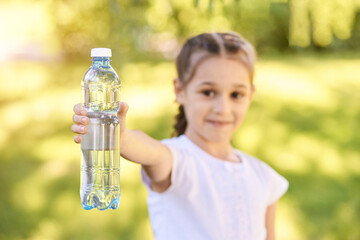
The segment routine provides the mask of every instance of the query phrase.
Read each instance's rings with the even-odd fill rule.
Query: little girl
[[[149,216],[156,240],[207,240],[211,239],[218,240],[238,239],[249,240],[265,240],[275,239],[274,223],[277,200],[285,193],[288,187],[288,181],[281,176],[265,163],[232,147],[231,140],[235,131],[242,123],[252,100],[255,88],[253,83],[255,52],[251,44],[236,33],[204,33],[189,39],[183,47],[176,60],[176,64],[178,76],[174,81],[176,100],[179,105],[179,113],[176,117],[175,134],[173,138],[158,141],[140,131],[126,129],[126,114],[129,108],[126,103],[121,102],[118,116],[121,127],[121,156],[142,165],[142,179],[149,192],[148,201]],[[84,108],[78,103],[74,108],[72,132],[79,134],[86,134],[86,126],[89,122]],[[81,136],[74,136],[75,143],[81,143]]]

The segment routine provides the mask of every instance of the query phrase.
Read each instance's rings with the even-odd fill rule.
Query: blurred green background
[[[198,0],[103,0],[94,1],[46,0],[9,0],[0,2],[0,239],[153,239],[146,204],[146,191],[140,180],[139,166],[121,159],[121,204],[117,211],[83,211],[79,200],[80,147],[73,142],[72,123],[73,105],[81,101],[80,81],[91,63],[90,49],[94,47],[108,47],[113,49],[112,64],[122,81],[122,100],[129,103],[128,128],[138,128],[159,139],[169,137],[172,132],[173,118],[177,108],[172,91],[172,79],[176,77],[174,58],[187,37],[203,32],[232,30],[239,32],[251,41],[259,52],[255,81],[257,92],[245,122],[234,138],[235,146],[265,161],[290,181],[290,187],[286,195],[279,202],[276,231],[279,239],[327,239],[360,239],[360,34],[360,0],[224,0],[220,1]]]

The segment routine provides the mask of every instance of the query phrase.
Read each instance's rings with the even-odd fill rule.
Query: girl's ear
[[[184,102],[184,88],[183,84],[180,80],[179,78],[175,78],[173,82],[174,86],[174,89],[176,97],[176,102],[180,104],[181,106]]]

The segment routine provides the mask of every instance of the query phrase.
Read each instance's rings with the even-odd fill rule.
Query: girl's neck
[[[225,161],[234,162],[241,162],[241,160],[236,154],[230,142],[220,142],[222,141],[216,142],[211,142],[204,139],[199,136],[191,134],[190,134],[186,132],[185,133],[184,135],[200,148],[206,152],[214,157]]]

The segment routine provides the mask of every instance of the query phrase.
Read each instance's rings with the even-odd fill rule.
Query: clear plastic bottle
[[[105,48],[95,48],[91,50],[91,56],[93,60],[92,66],[87,71],[81,83],[82,89],[82,104],[86,109],[90,122],[87,126],[88,132],[82,136],[81,148],[82,152],[81,165],[81,185],[80,192],[81,202],[84,209],[89,210],[93,208],[98,208],[99,210],[114,209],[118,209],[120,197],[120,128],[117,116],[120,98],[120,81],[116,73],[110,64],[111,49]]]

